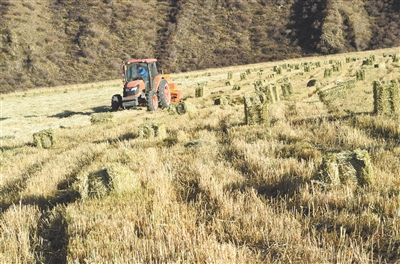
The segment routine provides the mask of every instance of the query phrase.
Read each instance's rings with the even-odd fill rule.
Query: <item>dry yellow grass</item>
[[[372,81],[381,78],[399,79],[400,71],[383,57],[383,53],[399,53],[399,49],[326,57],[320,57],[177,74],[174,78],[184,91],[186,102],[194,106],[193,112],[180,115],[167,110],[150,113],[143,110],[129,110],[112,113],[113,122],[90,123],[91,116],[108,111],[110,96],[118,91],[117,82],[110,82],[111,87],[72,89],[61,95],[54,89],[3,96],[3,118],[1,122],[0,233],[0,263],[306,263],[394,263],[400,260],[400,181],[399,176],[400,162],[399,121],[393,117],[373,115]],[[363,149],[370,155],[375,181],[369,186],[324,183],[318,177],[325,154]],[[266,124],[245,125],[242,96],[254,94],[254,83],[261,78],[263,85],[282,83],[288,78],[293,87],[293,93],[270,105],[268,111],[270,122]],[[365,80],[356,82],[354,87],[332,94],[343,81],[355,79],[363,58],[375,54],[376,60],[385,67],[366,69]],[[48,150],[32,146],[32,133],[53,127],[54,143]],[[141,137],[141,129],[148,124],[163,124],[163,136]],[[324,79],[324,68],[332,66],[329,61],[342,63],[341,70]],[[206,82],[204,97],[195,98],[197,83]],[[216,96],[226,96],[229,104],[213,105]],[[306,87],[309,79],[318,79],[318,87]],[[274,65],[279,65],[283,71],[280,75],[273,75]],[[227,86],[228,72],[232,72],[231,86]],[[346,57],[361,58],[346,64]],[[231,90],[234,84],[240,85],[241,90]],[[304,62],[308,62],[309,72],[304,71]],[[245,72],[247,78],[240,81],[240,75]],[[318,96],[322,91],[329,96]],[[287,64],[300,66],[290,68]]]

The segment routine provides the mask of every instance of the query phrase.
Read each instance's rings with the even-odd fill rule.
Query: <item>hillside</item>
[[[400,46],[400,3],[395,0],[376,1],[372,0],[361,1],[317,0],[319,1],[279,0],[268,1],[264,0],[244,1],[240,0],[196,1],[141,0],[137,1],[117,0],[29,0],[0,0],[0,92],[4,92],[33,87],[97,81],[118,78],[120,61],[128,57],[159,57],[165,70],[174,72],[283,59],[315,54],[322,54]]]
[[[400,259],[400,166],[400,48],[308,58],[181,73],[170,75],[184,92],[185,113],[173,107],[155,112],[139,109],[110,112],[110,96],[121,90],[121,81],[115,81],[39,89],[2,95],[0,152],[0,263],[302,263],[398,263]],[[52,127],[39,137],[34,133]],[[202,88],[203,96],[194,95]]]

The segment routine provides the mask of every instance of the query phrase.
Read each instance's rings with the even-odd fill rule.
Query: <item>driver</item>
[[[141,77],[146,81],[148,78],[148,72],[146,68],[142,66],[141,65],[138,69],[138,73],[139,77]]]

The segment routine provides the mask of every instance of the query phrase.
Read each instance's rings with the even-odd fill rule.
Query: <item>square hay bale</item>
[[[33,134],[33,145],[38,148],[48,149],[52,147],[54,143],[54,134],[52,129],[46,129]]]
[[[110,178],[105,168],[100,170],[93,171],[81,178],[79,184],[78,188],[80,195],[82,199],[89,198],[100,198],[105,196],[109,193],[111,189],[110,182]]]
[[[349,186],[370,186],[374,181],[374,175],[371,161],[368,151],[358,149],[353,151],[347,151],[336,153],[329,153],[324,156],[319,175],[319,180],[331,185],[339,185],[341,184]]]
[[[231,86],[231,82],[230,81],[226,81],[225,84],[227,86]]]
[[[248,125],[260,124],[267,123],[269,119],[268,118],[268,104],[266,96],[263,94],[258,94],[260,95],[250,96],[252,97],[246,96],[244,98],[244,105],[245,119],[245,123]]]
[[[291,83],[285,83],[281,85],[281,88],[283,97],[285,97],[285,98],[291,95],[292,93],[292,87]]]
[[[324,72],[324,78],[328,78],[331,77],[332,73],[332,69],[325,69]]]
[[[141,138],[147,139],[154,138],[155,136],[155,130],[153,128],[153,124],[149,123],[144,123],[138,127],[138,137]]]
[[[242,73],[241,72],[240,77],[241,82],[242,80],[246,80],[247,76],[246,78],[246,73]]]
[[[241,86],[236,84],[236,85],[233,86],[232,90],[241,90]]]
[[[192,113],[196,111],[196,107],[190,103],[186,102],[179,102],[181,103],[177,104],[175,108],[177,113],[180,115],[182,115],[188,113]]]
[[[141,138],[148,139],[152,138],[165,139],[167,136],[167,132],[165,124],[149,123],[145,123],[138,127],[138,137]]]
[[[232,72],[228,72],[227,80],[228,79],[229,80],[233,78],[233,73]]]
[[[278,90],[276,86],[277,85],[272,85],[272,90],[273,96],[275,100],[275,102],[281,101],[280,100],[280,93],[279,95]]]
[[[400,97],[399,84],[396,80],[392,80],[388,85],[388,97],[389,111],[390,115],[397,116],[399,116],[400,114]]]
[[[384,82],[378,81],[374,81],[373,86],[374,106],[374,113],[378,115],[381,115],[389,113],[389,101],[388,103],[389,96],[388,89],[386,89]]]
[[[83,199],[88,198],[100,198],[110,194],[111,193],[116,193],[120,194],[123,193],[132,192],[136,190],[140,187],[140,183],[135,173],[126,166],[122,164],[118,163],[112,163],[105,165],[102,169],[95,171],[91,172],[82,178],[81,177],[80,182],[78,188],[80,194]]]
[[[91,115],[90,122],[93,124],[99,124],[108,123],[112,122],[113,117],[112,113],[96,113]]]
[[[214,105],[226,105],[228,104],[228,100],[225,96],[221,96],[214,99]]]
[[[196,98],[203,97],[204,91],[204,87],[202,86],[200,86],[196,88],[195,91],[195,96]]]
[[[113,163],[106,166],[105,170],[110,180],[110,186],[109,188],[111,192],[120,194],[125,193],[133,192],[140,188],[140,182],[136,174],[130,169],[126,166],[120,163]]]
[[[361,81],[365,80],[365,70],[360,70],[356,72],[356,79],[357,81]]]
[[[244,72],[248,75],[252,74],[251,73],[251,70],[250,69],[246,69],[246,72]]]
[[[166,125],[164,124],[153,124],[153,126],[154,134],[156,138],[165,139],[167,136],[167,132]]]

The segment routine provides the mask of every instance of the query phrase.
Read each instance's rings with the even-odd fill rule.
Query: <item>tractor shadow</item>
[[[111,110],[110,107],[106,106],[97,106],[99,107],[94,107],[90,109],[93,111],[87,111],[85,112],[81,111],[77,111],[65,110],[62,112],[52,115],[51,115],[47,117],[53,118],[57,118],[61,119],[63,118],[67,118],[78,115],[85,116],[89,116],[96,113],[103,113],[108,112]]]

